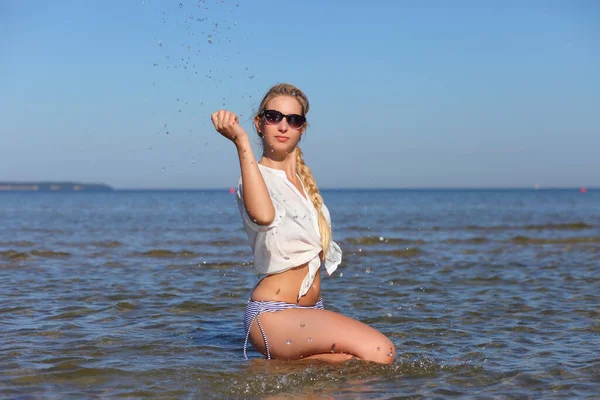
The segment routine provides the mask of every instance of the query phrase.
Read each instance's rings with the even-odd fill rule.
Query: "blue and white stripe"
[[[271,359],[269,347],[265,332],[264,331],[260,322],[259,315],[265,312],[275,312],[290,309],[324,309],[322,299],[320,299],[312,306],[302,306],[295,304],[277,301],[255,301],[249,300],[245,311],[244,322],[245,333],[246,333],[243,352],[246,360],[248,359],[246,351],[250,328],[256,318],[260,330],[264,340],[267,354],[267,359]]]

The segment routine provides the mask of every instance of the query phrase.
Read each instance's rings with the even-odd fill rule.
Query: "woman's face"
[[[298,128],[290,126],[286,118],[282,118],[278,123],[269,123],[264,116],[255,120],[257,130],[262,137],[265,154],[283,158],[294,150],[298,143],[305,128],[305,124]],[[279,112],[284,115],[295,114],[302,115],[302,106],[294,97],[288,96],[279,96],[270,100],[266,105],[265,110],[274,110]]]

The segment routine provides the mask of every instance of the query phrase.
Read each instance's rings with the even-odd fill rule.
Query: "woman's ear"
[[[256,116],[253,121],[255,126],[255,128],[258,134],[262,137],[262,133],[261,120],[262,119],[257,116]]]

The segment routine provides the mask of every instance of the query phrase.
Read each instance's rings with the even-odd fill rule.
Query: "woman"
[[[254,118],[254,126],[263,143],[263,157],[256,163],[247,133],[240,125],[235,114],[225,110],[216,111],[211,117],[216,130],[234,143],[237,148],[241,170],[241,177],[237,195],[238,205],[254,255],[254,265],[258,273],[263,276],[255,287],[247,306],[245,318],[246,339],[244,356],[248,339],[257,350],[270,359],[317,359],[329,361],[341,361],[353,358],[387,364],[394,360],[395,348],[391,341],[372,327],[340,314],[323,309],[320,291],[320,267],[322,263],[330,275],[341,262],[341,250],[331,239],[331,224],[329,214],[310,171],[304,162],[298,144],[307,127],[305,116],[309,110],[309,102],[303,92],[290,84],[277,84],[266,93]]]

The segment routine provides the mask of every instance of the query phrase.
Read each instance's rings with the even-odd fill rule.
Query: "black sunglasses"
[[[296,114],[290,114],[286,115],[276,110],[264,110],[260,116],[264,116],[267,123],[272,124],[278,124],[285,117],[288,124],[291,128],[296,129],[300,129],[306,121],[306,119],[304,116]]]

